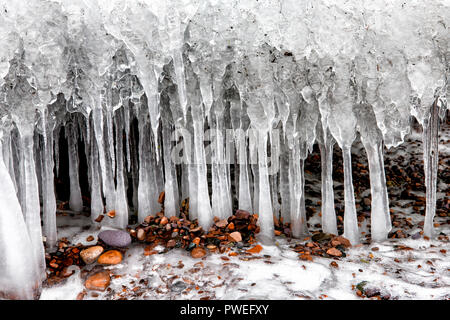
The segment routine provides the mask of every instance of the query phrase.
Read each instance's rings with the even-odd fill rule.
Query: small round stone
[[[122,253],[116,250],[111,250],[104,253],[99,257],[97,262],[100,264],[114,265],[120,263],[122,260],[123,258]]]
[[[86,283],[85,281],[85,286],[88,290],[105,291],[106,289],[109,285],[111,280],[110,275],[108,271],[102,271],[97,273],[96,273],[87,278]]]
[[[128,232],[120,230],[106,230],[99,233],[98,237],[109,246],[118,247],[127,247],[131,242],[131,237]]]
[[[82,259],[86,264],[90,264],[95,262],[96,260],[104,250],[103,247],[99,246],[94,246],[83,250],[80,253],[80,255]]]
[[[192,248],[191,255],[194,258],[201,258],[205,256],[206,254],[206,250],[200,247],[197,247],[193,249]]]

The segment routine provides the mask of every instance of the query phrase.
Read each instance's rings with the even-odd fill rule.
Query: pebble
[[[122,260],[123,258],[122,253],[116,250],[111,250],[104,253],[99,257],[97,262],[100,264],[106,264],[110,265],[119,264]]]
[[[103,247],[99,246],[94,246],[83,250],[80,253],[80,255],[82,259],[86,264],[90,264],[95,262],[100,255],[104,251]]]
[[[101,240],[107,244],[107,245],[115,247],[124,247],[128,246],[131,242],[131,238],[128,232],[127,232],[120,230],[106,230],[101,232],[100,232],[98,236],[100,240]]]
[[[418,232],[410,237],[414,240],[415,240],[419,239],[421,236],[420,232]]]
[[[342,254],[343,253],[339,250],[335,248],[331,248],[327,250],[326,253],[332,256],[340,257]]]
[[[86,283],[85,281],[85,286],[88,290],[105,291],[106,289],[109,285],[111,280],[110,275],[108,271],[102,271],[97,273],[96,273],[87,278]]]
[[[141,241],[145,239],[145,233],[144,229],[139,229],[137,232],[137,239]]]
[[[161,225],[165,225],[169,222],[168,218],[164,216],[163,218],[162,216],[160,223]]]
[[[347,248],[348,248],[352,246],[349,240],[341,236],[339,236],[337,237],[332,240],[337,241],[342,245]]]
[[[194,258],[201,258],[205,256],[206,254],[206,250],[200,247],[197,247],[193,249],[192,248],[191,255]]]
[[[364,288],[364,293],[367,297],[371,298],[369,297],[373,297],[379,295],[380,295],[380,289],[376,288]]]
[[[238,242],[242,241],[242,237],[240,233],[241,232],[236,231],[234,232],[233,232],[229,235],[232,241]]]
[[[176,292],[180,292],[187,288],[187,284],[182,281],[178,281],[173,284],[172,284],[170,288],[171,290]]]
[[[248,219],[250,217],[250,213],[248,211],[242,210],[237,210],[235,215],[237,219]]]
[[[220,228],[223,228],[227,226],[228,225],[228,221],[225,219],[221,220],[220,220],[215,223],[216,226]]]

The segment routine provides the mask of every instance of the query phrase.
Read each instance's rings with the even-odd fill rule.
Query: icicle
[[[124,178],[124,166],[123,161],[124,157],[123,150],[123,125],[122,116],[121,112],[124,110],[118,110],[115,117],[116,153],[116,162],[117,166],[116,171],[116,188],[115,192],[116,196],[115,198],[116,202],[115,206],[116,216],[114,220],[114,224],[118,227],[123,229],[127,227],[128,221],[128,206],[127,195]]]
[[[258,208],[260,231],[259,237],[262,243],[268,244],[273,242],[274,234],[274,226],[272,204],[268,174],[267,157],[267,132],[260,130],[258,138],[258,163],[259,179],[258,183],[259,187],[259,195]]]
[[[103,190],[103,194],[106,200],[106,211],[108,212],[115,209],[116,201],[115,174],[114,176],[115,168],[113,165],[113,159],[110,154],[114,154],[114,145],[109,145],[114,142],[114,137],[109,135],[113,134],[107,129],[103,133],[103,140],[99,146],[99,150],[102,150],[105,157],[105,176],[106,182],[103,184],[107,187]],[[102,180],[103,182],[103,175]]]
[[[211,117],[214,119],[213,129],[211,130],[212,138],[212,148],[213,152],[212,157],[212,208],[214,215],[222,219],[228,218],[232,213],[232,209],[230,193],[229,178],[226,169],[224,150],[225,148],[225,144],[222,127],[223,115],[219,117],[217,114]],[[215,109],[216,104],[222,102],[214,102],[213,107]]]
[[[318,135],[319,139],[319,144],[321,159],[321,190],[322,194],[321,201],[322,227],[323,232],[338,235],[334,200],[333,181],[332,175],[333,165],[333,147],[335,142],[328,128],[321,127],[317,131],[323,133]]]
[[[81,212],[83,209],[83,204],[79,182],[79,166],[78,143],[78,139],[77,128],[75,123],[68,123],[66,127],[66,136],[68,144],[69,164],[70,188],[70,196],[69,205],[72,210],[76,212]]]
[[[90,153],[90,166],[91,188],[91,219],[93,223],[97,219],[99,215],[103,214],[104,210],[104,206],[102,197],[101,192],[101,184],[99,171],[98,148],[96,143],[95,136],[92,132],[90,135],[91,139],[90,148],[91,148]]]
[[[197,201],[198,211],[197,215],[199,224],[205,230],[209,230],[209,228],[212,224],[213,220],[207,178],[207,171],[206,158],[204,144],[204,113],[202,104],[192,107],[192,112],[194,131],[194,154],[195,158],[194,163],[196,166],[196,174],[198,181],[198,192]]]
[[[430,108],[429,118],[425,118],[423,125],[423,137],[424,159],[425,182],[426,192],[426,208],[424,226],[424,236],[433,237],[434,233],[433,221],[436,209],[436,194],[437,176],[438,164],[439,128],[440,124],[439,119],[439,109],[438,100],[437,98]]]
[[[355,204],[354,191],[352,179],[351,152],[351,146],[343,146],[342,151],[343,155],[344,173],[344,198],[345,202],[344,219],[344,237],[350,241],[352,245],[357,244],[360,242],[359,232],[357,218],[356,208]]]
[[[248,168],[247,153],[246,133],[243,130],[239,129],[236,132],[236,145],[238,158],[239,168],[239,195],[238,197],[239,209],[248,211],[249,212],[253,212],[252,202],[250,190],[250,185]]]
[[[386,180],[384,171],[383,150],[383,145],[381,140],[374,144],[364,144],[368,159],[370,175],[371,197],[372,197],[371,204],[371,236],[373,241],[383,241],[387,239],[388,234],[392,227],[390,218],[388,194],[386,187]]]
[[[289,149],[287,144],[285,139],[281,145],[280,166],[280,174],[279,172],[280,180],[280,187],[279,185],[281,200],[281,217],[283,218],[283,222],[290,222],[290,202],[291,204],[290,195],[289,170]]]
[[[176,216],[178,213],[179,200],[178,191],[178,186],[176,172],[174,165],[171,158],[171,150],[172,144],[171,133],[171,128],[172,126],[168,123],[164,123],[163,119],[163,138],[164,158],[163,156],[164,164],[164,172],[165,182],[164,189],[165,193],[164,208],[164,213],[166,217]]]
[[[53,171],[54,167],[53,154],[53,137],[52,132],[48,132],[49,127],[47,124],[47,116],[46,111],[43,111],[41,115],[43,134],[44,147],[42,151],[42,168],[43,194],[43,233],[46,238],[46,245],[49,250],[53,250],[56,248],[57,236],[56,213],[56,202],[54,186],[54,176]]]
[[[138,144],[139,152],[139,181],[137,193],[138,193],[138,219],[141,223],[147,215],[155,215],[159,210],[160,206],[157,201],[160,190],[155,178],[157,169],[155,162],[152,159],[152,155],[154,143],[152,141],[150,127],[146,121],[148,115],[147,111],[142,111],[142,114],[140,115],[138,124],[139,128],[139,146]]]
[[[292,236],[296,238],[300,238],[308,235],[304,197],[304,159],[302,159],[299,143],[295,143],[294,148],[292,151],[289,166],[289,183],[291,187],[290,194],[295,196],[291,197],[290,215],[291,229]]]
[[[2,253],[2,258],[0,262],[0,298],[7,299],[35,299],[40,289],[40,282],[45,275],[44,270],[38,268],[33,256],[39,252],[34,251],[36,247],[31,241],[16,194],[13,182],[5,166],[3,159],[3,155],[0,151],[0,250]],[[0,140],[0,149],[2,148],[2,144]],[[43,257],[43,247],[41,252]]]
[[[125,138],[126,150],[125,148],[126,153],[127,171],[130,172],[131,170],[131,163],[130,142],[130,114],[129,99],[125,99],[123,106],[124,120]]]
[[[60,159],[59,144],[60,132],[61,126],[57,126],[54,131],[53,133],[54,145],[54,155],[55,167],[55,171],[57,178],[59,175],[59,167]]]
[[[23,173],[25,185],[23,187],[25,198],[25,204],[24,208],[25,220],[32,244],[33,256],[33,261],[37,266],[38,273],[41,280],[45,280],[45,269],[46,269],[41,226],[40,209],[39,197],[36,172],[35,167],[33,151],[33,140],[32,129],[31,132],[21,132],[22,145],[23,149]],[[22,131],[27,131],[30,129],[27,128]]]

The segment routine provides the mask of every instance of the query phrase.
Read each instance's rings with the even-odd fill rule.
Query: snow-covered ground
[[[450,253],[448,215],[435,215],[436,235],[446,235],[440,239],[426,240],[421,236],[414,241],[411,237],[422,230],[423,212],[413,208],[413,200],[404,200],[390,190],[390,197],[394,226],[393,231],[403,230],[407,238],[390,239],[382,243],[367,243],[347,249],[345,258],[328,258],[313,256],[313,261],[303,261],[293,249],[296,243],[304,243],[311,240],[291,240],[283,236],[277,236],[274,246],[263,245],[263,250],[257,254],[250,254],[235,248],[223,254],[209,253],[201,259],[193,259],[187,250],[175,249],[162,254],[144,255],[144,244],[133,243],[127,250],[122,263],[104,268],[110,270],[113,275],[109,289],[104,292],[88,291],[83,287],[87,270],[101,267],[95,265],[85,266],[83,273],[78,267],[72,266],[76,273],[60,283],[43,289],[41,299],[76,299],[82,293],[84,299],[362,299],[357,294],[357,286],[373,292],[380,291],[379,297],[394,299],[450,299]],[[89,216],[78,214],[63,213],[58,215],[58,238],[66,237],[73,244],[94,245],[100,229],[93,229]],[[414,160],[421,159],[420,135],[412,133],[405,144],[386,154],[386,159],[398,159],[401,155],[403,160],[396,160],[399,166],[405,167]],[[439,171],[448,170],[450,128],[449,124],[443,126],[440,148],[441,164]],[[310,231],[319,230],[313,226],[320,222],[318,197],[310,197],[312,206],[317,213],[309,218]],[[438,186],[438,199],[445,200],[449,188],[441,179]],[[369,234],[368,224],[370,220],[367,216],[360,224],[361,235]],[[337,202],[341,202],[340,192],[336,192]],[[237,256],[228,256],[231,251],[239,252]],[[353,153],[363,152],[355,145]],[[91,234],[94,238],[90,243],[86,240]],[[155,250],[162,252],[164,248],[156,246]],[[359,202],[367,192],[357,197]],[[425,196],[420,192],[412,192],[420,196]],[[309,177],[310,183],[314,182],[314,177]],[[316,186],[309,188],[314,191]]]
[[[89,291],[83,299],[220,299],[357,299],[356,286],[363,281],[367,281],[366,287],[379,289],[382,296],[398,299],[450,299],[450,262],[447,253],[450,249],[449,243],[436,240],[413,239],[391,240],[379,244],[365,245],[348,249],[344,258],[332,259],[313,256],[313,261],[302,261],[290,247],[301,240],[289,242],[284,236],[277,238],[274,246],[263,246],[263,250],[258,254],[243,253],[236,256],[212,253],[201,259],[193,259],[186,250],[175,249],[163,254],[144,256],[144,245],[134,244],[128,249],[121,264],[107,267],[113,274],[109,292],[101,292]],[[78,267],[73,267],[76,272],[64,283],[43,289],[41,299],[76,299],[79,294],[85,290],[81,273]],[[85,239],[90,235],[96,236],[100,230],[81,230],[74,227],[59,228],[62,236],[71,237],[73,243],[89,244]],[[71,222],[82,222],[89,223],[89,218],[81,216]],[[447,234],[450,230],[447,225],[439,230]],[[337,262],[337,267],[329,266],[332,261]]]

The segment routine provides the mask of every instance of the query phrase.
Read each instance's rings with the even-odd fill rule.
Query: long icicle
[[[434,233],[433,221],[436,209],[436,192],[437,178],[438,162],[439,130],[440,123],[439,118],[439,111],[438,100],[437,98],[433,104],[432,104],[429,118],[424,121],[423,130],[424,162],[426,197],[426,209],[424,225],[424,236],[433,237]]]

